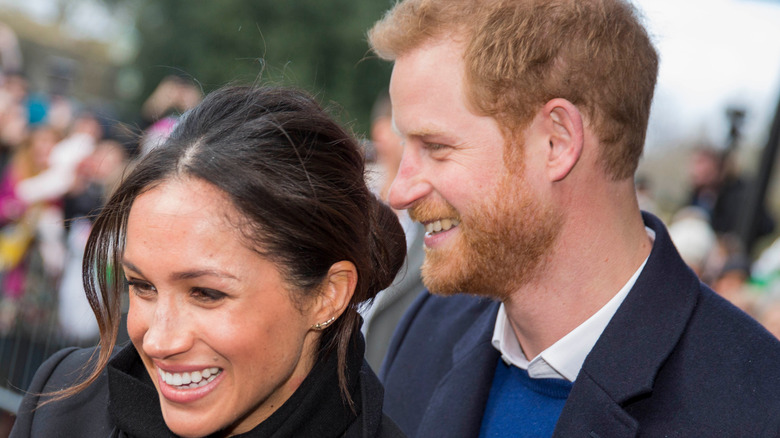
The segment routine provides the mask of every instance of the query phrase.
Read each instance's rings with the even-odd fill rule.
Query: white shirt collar
[[[632,288],[647,262],[647,257],[641,265],[614,297],[593,315],[584,322],[530,361],[525,356],[508,319],[504,304],[500,305],[495,325],[492,344],[502,355],[502,359],[507,363],[528,371],[530,378],[556,378],[571,381],[575,380],[586,358],[612,318]],[[646,226],[646,230],[651,240],[655,241],[655,232]]]

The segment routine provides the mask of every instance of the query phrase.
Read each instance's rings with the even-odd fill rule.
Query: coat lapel
[[[554,437],[586,436],[597,437],[635,437],[638,424],[625,410],[632,400],[652,392],[655,376],[680,339],[695,307],[700,283],[680,258],[660,220],[650,215],[644,215],[645,223],[656,232],[655,242],[647,263],[636,283],[614,316],[585,361],[556,427]]]
[[[491,344],[492,335],[498,308],[498,303],[487,307],[453,349],[452,368],[439,383],[433,395],[417,432],[418,437],[472,438],[478,436],[484,409],[488,398],[499,353]]]
[[[629,414],[594,382],[589,376],[585,376],[581,373],[572,389],[567,402],[556,426],[553,436],[555,438],[581,437],[598,438],[632,438],[636,436],[638,424]]]

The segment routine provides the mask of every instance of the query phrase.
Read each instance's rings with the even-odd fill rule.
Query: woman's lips
[[[158,376],[158,383],[161,394],[167,400],[178,403],[191,403],[204,397],[216,388],[222,380],[224,373],[222,369],[215,367],[208,367],[198,370],[190,372],[169,372],[164,370],[157,366]]]

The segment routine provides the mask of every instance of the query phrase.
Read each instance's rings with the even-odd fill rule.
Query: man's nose
[[[388,201],[393,208],[397,210],[407,209],[418,200],[423,198],[430,193],[432,187],[426,175],[418,152],[413,148],[405,147],[401,160],[397,174],[389,190]]]

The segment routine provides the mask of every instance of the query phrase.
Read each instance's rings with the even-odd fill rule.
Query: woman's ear
[[[336,320],[346,309],[350,302],[355,290],[357,282],[357,271],[355,265],[348,261],[341,261],[332,265],[329,270],[321,291],[317,299],[315,306],[312,312],[312,328],[316,330],[323,329]]]
[[[543,114],[548,119],[546,124],[549,147],[547,158],[547,166],[548,176],[551,181],[559,181],[567,177],[579,160],[583,151],[584,143],[584,132],[582,116],[577,107],[566,99],[556,98],[548,102],[542,110]]]

